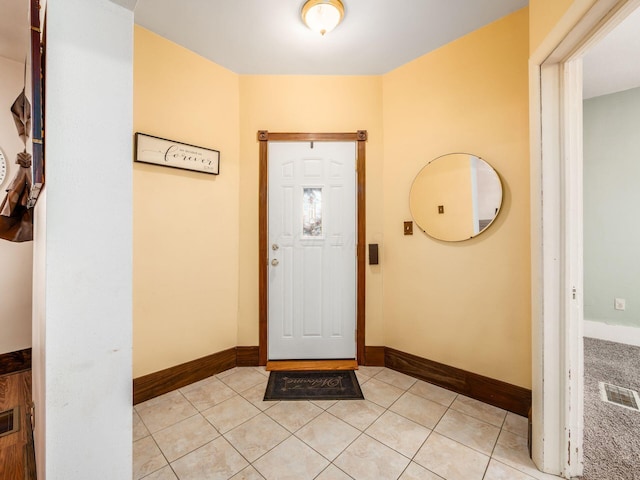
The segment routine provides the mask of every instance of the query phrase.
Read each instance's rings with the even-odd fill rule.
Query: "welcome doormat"
[[[363,395],[356,376],[354,370],[345,370],[341,371],[271,371],[264,398],[265,401],[272,400],[341,400],[364,399]]]

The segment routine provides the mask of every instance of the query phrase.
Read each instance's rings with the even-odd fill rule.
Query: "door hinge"
[[[576,291],[577,293],[576,287],[573,287],[572,290],[572,297],[575,301],[576,297]]]

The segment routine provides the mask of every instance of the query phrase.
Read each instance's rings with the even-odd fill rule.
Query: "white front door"
[[[269,142],[268,159],[269,166],[268,227],[269,276],[268,315],[268,356],[270,360],[287,359],[320,359],[355,358],[356,346],[356,146],[355,142]]]

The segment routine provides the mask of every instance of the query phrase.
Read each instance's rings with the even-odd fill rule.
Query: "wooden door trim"
[[[268,264],[269,257],[268,240],[268,141],[341,141],[356,142],[357,170],[357,217],[356,221],[357,233],[357,276],[356,329],[356,359],[359,364],[364,364],[365,342],[365,262],[366,220],[366,186],[365,179],[367,130],[361,130],[351,133],[273,133],[262,130],[258,132],[259,150],[259,303],[259,359],[260,365],[266,365],[268,357]]]

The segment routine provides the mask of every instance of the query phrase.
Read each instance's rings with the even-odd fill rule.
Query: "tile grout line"
[[[221,434],[222,437],[248,464],[248,465],[232,475],[234,476],[246,469],[249,465],[260,474],[264,479],[264,477],[257,468],[253,466],[253,462],[252,462],[242,454],[230,440],[226,438],[224,434]],[[279,443],[272,448],[275,448],[287,439],[286,438]],[[263,455],[255,460],[256,461],[263,456]],[[265,454],[269,452],[265,452],[264,456]],[[273,449],[269,450],[270,451]]]
[[[133,407],[140,420],[145,427],[149,435],[136,440],[136,442],[140,441],[147,437],[151,437],[151,438],[163,457],[167,464],[153,471],[148,473],[142,477],[139,477],[139,480],[143,480],[143,479],[160,470],[166,466],[171,465],[163,451],[158,444],[153,434],[140,415],[137,410],[135,404]],[[172,470],[173,472],[173,467],[170,467]],[[132,447],[133,445],[134,442],[132,442]],[[170,427],[165,427],[168,428]]]
[[[530,475],[514,465],[511,465],[499,459],[494,457],[495,449],[497,448],[499,439],[503,431],[515,436],[519,437],[524,438],[523,436],[510,431],[505,429],[506,419],[509,413],[508,410],[504,420],[498,436],[494,445],[491,456],[491,460],[493,460],[498,463],[509,468],[513,469],[532,480],[536,480],[536,477]]]
[[[456,394],[448,406],[421,395],[417,395],[409,391],[413,386],[417,384],[418,380],[413,381],[406,389],[380,379],[376,379],[381,383],[396,388],[402,392],[389,406],[385,407],[365,398],[365,400],[382,409],[382,412],[378,415],[366,426],[362,430],[339,417],[329,410],[339,403],[337,402],[325,407],[316,404],[312,401],[306,401],[319,409],[319,413],[311,418],[309,421],[292,432],[278,421],[270,416],[267,411],[281,402],[277,402],[263,410],[257,406],[243,395],[260,384],[263,380],[239,391],[235,389],[215,375],[212,378],[219,381],[228,388],[234,392],[234,395],[209,408],[212,408],[238,396],[258,410],[258,412],[245,421],[222,433],[204,416],[202,411],[196,407],[194,403],[190,401],[180,389],[176,389],[184,400],[197,411],[196,413],[152,433],[149,429],[146,423],[139,414],[137,406],[133,406],[133,410],[138,416],[141,423],[147,430],[153,441],[174,474],[177,475],[171,464],[155,439],[154,434],[172,427],[184,421],[199,415],[212,426],[219,436],[200,446],[176,459],[175,461],[207,445],[221,437],[249,464],[239,471],[240,472],[250,466],[258,472],[253,463],[263,457],[293,436],[329,463],[316,477],[320,476],[328,467],[333,466],[341,472],[350,477],[351,477],[333,462],[338,458],[359,439],[365,434],[368,438],[379,443],[390,450],[410,461],[399,475],[402,476],[412,463],[416,462],[421,468],[425,468],[420,464],[418,464],[414,459],[446,415],[451,410],[461,415],[489,425],[494,427],[498,426],[484,420],[451,407],[460,394]],[[287,437],[282,440],[258,457],[254,462],[250,462],[233,444],[226,436],[226,434],[254,419],[262,413],[287,432]],[[326,412],[337,420],[350,426],[358,431],[358,435],[337,454],[333,460],[330,460],[302,439],[297,436],[297,433],[312,422],[316,420],[323,412]],[[414,454],[410,457],[370,435],[367,431],[370,428],[383,416],[390,412],[414,424],[427,429],[429,432]],[[406,395],[407,392],[446,408],[445,411],[431,429],[422,424],[391,410],[392,407]],[[509,412],[505,412],[490,454],[487,454],[438,432],[437,433],[462,446],[475,451],[488,457],[489,459],[482,478],[486,476],[488,468],[496,449],[500,435],[504,430]],[[374,375],[370,377],[362,373],[361,375],[366,378],[362,381],[358,379],[362,386],[386,370],[382,369]],[[148,473],[144,478],[164,468],[167,465],[164,465],[153,472]],[[255,371],[266,379],[268,376],[264,375],[254,367]],[[518,469],[519,473],[530,476]],[[232,375],[233,373],[224,376],[226,377]],[[426,469],[427,471],[436,474],[430,470]],[[141,440],[147,437],[143,437],[137,440]]]
[[[252,467],[262,475],[258,469],[252,464],[272,451],[280,445],[292,437],[294,437],[303,443],[310,448],[324,459],[330,462],[325,469],[333,462],[325,458],[326,457],[309,445],[303,440],[294,434],[303,428],[321,415],[325,410],[318,406],[314,404],[316,407],[321,409],[321,413],[315,416],[308,422],[293,432],[292,432],[285,426],[280,423],[275,419],[271,417],[265,413],[267,409],[264,411],[259,412],[266,415],[265,416],[273,421],[287,432],[288,436],[258,457],[254,461],[249,463]],[[235,448],[235,447],[225,436],[225,440],[226,440]],[[275,402],[274,406],[283,402],[280,401],[276,403]],[[251,420],[250,419],[242,423],[244,424]],[[229,430],[229,432],[233,430],[238,427],[234,427],[233,429]],[[259,414],[251,418],[256,418]],[[309,403],[314,403],[309,401],[305,401]],[[244,456],[243,458],[248,461]],[[226,434],[220,434],[223,436]]]
[[[338,470],[343,471],[341,468],[334,464],[334,461],[338,458],[352,445],[359,439],[364,435],[373,440],[379,443],[385,447],[401,455],[406,458],[407,457],[391,447],[383,443],[367,434],[366,435],[366,430],[372,426],[383,414],[389,411],[389,407],[384,407],[373,402],[369,400],[366,400],[384,409],[384,411],[379,415],[368,425],[362,430],[361,430],[348,422],[340,418],[336,415],[327,410],[332,407],[339,402],[339,401],[330,407],[323,411],[327,413],[335,418],[339,421],[343,422],[351,427],[356,429],[359,433],[350,443],[337,454],[333,460],[329,460],[323,455],[310,445],[309,445],[302,439],[294,434],[301,430],[304,426],[300,427],[293,435],[294,436],[310,448],[317,453],[323,458],[328,460],[329,464],[323,471],[331,465],[334,465]],[[309,424],[321,415],[320,414],[305,424],[305,426]],[[398,399],[402,396],[403,395],[399,395]],[[374,377],[370,377],[369,380]],[[352,476],[346,474],[350,477]]]
[[[252,462],[249,462],[249,465],[257,471],[260,475],[264,477],[260,471],[254,464],[256,462],[278,447],[280,445],[286,441],[290,438],[294,436],[292,433],[287,430],[288,436],[268,450],[261,455]],[[244,459],[248,461],[248,459],[247,459],[243,456]],[[233,444],[231,445],[235,448]]]
[[[342,473],[348,477],[349,477],[349,479],[353,480],[353,477],[345,472],[332,462],[330,462],[318,475],[314,477],[314,479],[318,479],[326,470],[332,466],[337,469]]]
[[[198,415],[202,417],[206,422],[212,426],[218,435],[218,436],[190,451],[185,453],[172,461],[175,462],[200,449],[220,438],[224,438],[224,439],[250,466],[251,464],[235,447],[214,424],[204,416],[202,411],[195,406],[184,394],[180,389],[176,389],[177,392],[196,410],[195,414],[178,421],[173,424],[168,426],[161,429],[156,432],[151,433],[148,427],[147,428],[156,445],[167,462],[174,474],[179,478],[172,465],[172,462],[169,461],[164,452],[157,442],[154,436],[154,433],[158,433],[169,428],[174,427],[179,423],[185,420],[191,419]],[[231,398],[226,399],[210,408],[212,408],[225,402],[234,397],[229,397]],[[227,387],[234,391],[234,396],[241,396],[241,395],[227,385]],[[145,477],[150,475],[156,472],[165,467],[166,466],[161,467],[161,468],[149,473]],[[239,426],[249,421],[257,416],[256,415],[237,426]],[[208,408],[204,410],[210,410]],[[211,376],[214,378],[216,376]],[[234,429],[228,430],[230,431]]]
[[[224,436],[203,416],[204,420],[211,425],[218,434],[218,436],[191,450],[181,455],[172,461],[171,462],[167,460],[169,465],[174,462],[175,462],[196,451],[205,446]],[[164,453],[158,444],[158,446],[163,454],[164,456]],[[193,418],[192,416],[188,418]],[[172,425],[175,426],[176,424]],[[171,427],[166,427],[169,428]]]
[[[456,395],[450,404],[440,418],[433,427],[427,437],[421,445],[413,456],[411,460],[413,462],[430,472],[434,473],[436,475],[441,478],[437,473],[433,472],[425,466],[415,461],[415,457],[417,456],[420,451],[425,445],[428,440],[432,435],[435,431],[436,428],[442,419],[450,409],[458,394]],[[436,403],[438,402],[433,402]]]
[[[314,448],[306,443],[305,441],[294,435],[295,437],[321,456],[325,460],[329,461],[329,465],[323,469],[323,471],[331,465],[333,465],[341,471],[343,471],[341,468],[334,464],[334,461],[339,457],[358,439],[365,433],[360,431],[359,435],[352,441],[332,460],[328,459]],[[351,477],[348,473],[347,475]],[[321,471],[318,475],[320,475]]]
[[[247,462],[248,466],[253,466],[253,462],[250,462],[233,444],[225,435],[225,434],[246,423],[260,415],[263,411],[256,407],[239,392],[215,376],[212,376],[234,392],[233,396],[209,408],[212,408],[225,402],[237,396],[238,396],[252,405],[260,411],[255,415],[224,433],[223,433],[209,420],[203,414],[179,389],[173,390],[172,392],[176,391],[196,410],[195,414],[178,421],[173,424],[152,433],[137,411],[136,412],[145,426],[156,446],[167,463],[158,469],[148,473],[145,477],[141,477],[141,480],[146,477],[160,470],[166,466],[169,465],[174,474],[178,477],[178,476],[165,454],[155,439],[154,434],[172,427],[183,421],[194,417],[199,414],[207,423],[211,425],[218,434],[217,437],[182,455],[174,460],[174,462],[198,450],[211,443],[219,438],[222,438]],[[260,458],[294,435],[287,428],[279,424],[276,420],[271,419],[286,430],[289,435],[276,445],[263,454]],[[243,390],[243,393],[259,384],[258,383]],[[226,376],[234,375],[234,372]],[[269,419],[271,417],[265,414]],[[248,467],[244,466],[243,470]]]
[[[393,402],[387,407],[386,406],[385,412],[378,417],[379,418],[386,413],[389,412],[393,413],[411,422],[421,426],[428,429],[429,433],[413,455],[413,456],[409,458],[409,462],[403,471],[400,476],[407,470],[412,463],[415,463],[429,472],[433,473],[439,477],[439,476],[419,463],[415,462],[415,458],[419,452],[423,447],[434,431],[437,425],[444,416],[450,407],[446,407],[445,411],[436,424],[430,429],[426,426],[412,420],[399,413],[392,411],[391,407],[399,401],[406,393],[410,393],[409,390],[417,383],[417,379]],[[427,398],[417,395],[415,395],[421,398],[424,398],[436,404],[441,405],[439,403]],[[385,370],[381,370],[377,375]],[[457,393],[455,398],[451,403],[457,398]],[[384,383],[386,382],[379,380]],[[392,450],[396,451],[395,449]]]
[[[509,411],[505,411],[505,415],[501,422],[501,426],[499,427],[476,417],[452,408],[452,406],[460,394],[456,394],[453,401],[434,426],[430,433],[416,453],[412,458],[412,461],[416,461],[414,459],[417,454],[424,445],[433,432],[444,437],[462,446],[470,449],[489,458],[482,477],[483,479],[485,477],[490,463],[493,458],[493,453],[497,444],[498,439],[503,429]],[[440,432],[436,432],[437,427],[449,411],[451,410],[457,413],[481,422],[499,429],[498,434],[492,448],[492,452],[488,455],[484,452],[481,451],[476,448],[467,445]],[[421,466],[431,472],[432,471],[418,463]],[[524,473],[519,470],[520,473]]]
[[[172,461],[175,462],[182,458],[207,445],[220,438],[222,434],[202,413],[179,389],[176,389],[185,400],[196,410],[195,414],[178,421],[173,424],[150,434],[152,437],[158,448],[176,476],[179,478],[173,467],[162,449],[157,442],[154,436],[154,433],[158,433],[167,429],[175,426],[183,421],[199,416],[214,428],[218,436],[190,451],[180,456]]]
[[[498,440],[499,439],[505,424],[508,413],[508,411],[505,415],[503,420],[499,431],[492,448],[491,450],[491,454],[489,456],[489,461],[488,461],[483,474],[482,478],[483,480],[486,476],[493,457]]]
[[[449,406],[443,405],[431,399],[417,395],[415,395],[419,397],[425,399],[434,403],[442,406],[447,408],[440,418],[433,427],[434,428],[429,428],[399,413],[392,411],[391,407],[397,403],[406,393],[410,393],[409,390],[417,383],[417,379],[416,382],[414,382],[394,401],[387,407],[382,407],[386,409],[378,418],[378,419],[383,415],[388,412],[394,413],[404,419],[428,429],[429,433],[425,439],[421,444],[411,458],[407,457],[400,452],[397,452],[410,460],[408,464],[403,471],[400,476],[402,475],[411,464],[411,463],[415,463],[426,470],[439,476],[419,463],[415,462],[415,458],[419,452],[423,447],[434,431],[437,425],[447,412],[450,408],[450,406],[458,395],[456,395]],[[373,378],[385,370],[382,370],[372,377]],[[387,383],[382,380],[377,380],[383,383]],[[397,451],[393,447],[392,450]],[[388,448],[392,448],[386,445]],[[395,388],[400,388],[399,386]]]
[[[141,480],[158,471],[165,467],[165,466],[170,465],[170,463],[167,458],[166,456],[158,444],[153,434],[150,435],[154,443],[160,452],[166,463],[167,464],[153,471],[148,473],[148,474],[143,476],[140,480]]]
[[[262,475],[248,458],[246,458],[226,436],[226,434],[256,418],[265,412],[257,407],[239,392],[221,379],[217,378],[221,383],[234,392],[234,395],[211,407],[204,410],[208,410],[222,404],[228,400],[230,400],[237,396],[250,404],[259,411],[257,414],[244,421],[223,433],[208,419],[202,414],[204,413],[192,404],[203,418],[206,421],[212,426],[219,435],[219,436],[174,460],[176,461],[211,443],[219,438],[223,438],[238,454],[243,459],[247,462],[247,465],[240,470],[240,471],[233,474],[234,476],[250,466],[262,476]],[[256,459],[256,461],[263,456],[274,449],[293,435],[290,431],[273,419],[272,420],[286,430],[289,435],[287,437]],[[257,383],[241,391],[245,392],[260,384]],[[236,371],[225,376],[226,377],[234,374],[238,372]],[[265,414],[269,419],[269,416]]]

